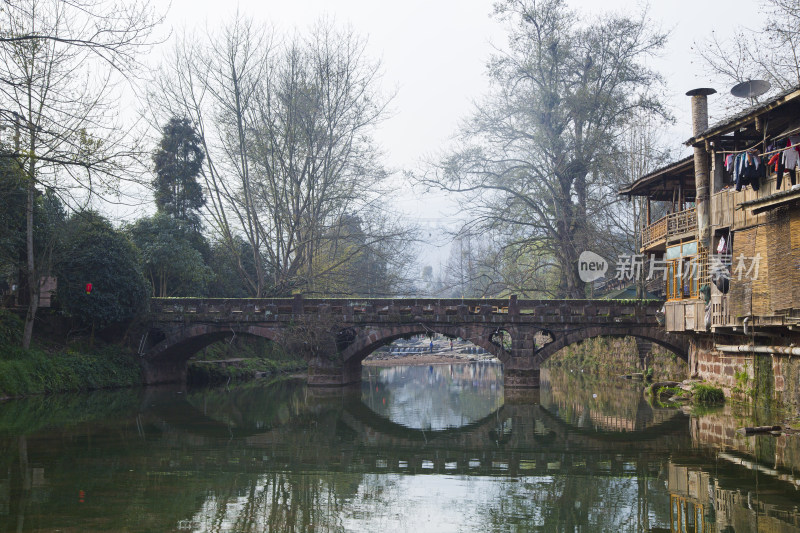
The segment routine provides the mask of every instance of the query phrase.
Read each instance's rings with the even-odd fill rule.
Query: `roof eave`
[[[641,177],[635,181],[618,190],[618,196],[644,196],[647,194],[638,194],[633,190],[638,187],[636,186],[648,181],[656,182],[658,179],[671,174],[687,170],[693,165],[693,156],[688,156],[677,161],[672,162]]]
[[[694,146],[704,143],[712,138],[738,128],[743,125],[754,120],[755,118],[776,108],[796,98],[800,97],[800,88],[799,88],[762,106],[754,109],[746,115],[725,123],[720,124],[706,130],[699,135],[688,139],[684,144],[688,146]]]

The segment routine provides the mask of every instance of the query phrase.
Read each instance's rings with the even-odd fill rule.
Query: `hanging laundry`
[[[795,145],[800,144],[800,137],[796,136],[791,136],[788,140],[786,146],[790,148],[783,151],[784,157],[784,163],[786,170],[793,170],[797,166],[800,161],[800,151],[798,151],[799,146],[792,146]]]
[[[732,172],[734,168],[735,155],[733,154],[727,154],[724,165],[727,172]]]
[[[737,155],[734,165],[734,176],[736,187],[736,192],[741,191],[742,187],[749,185],[756,191],[759,190],[761,178],[766,176],[766,165],[761,162],[760,156],[750,152],[744,152]]]

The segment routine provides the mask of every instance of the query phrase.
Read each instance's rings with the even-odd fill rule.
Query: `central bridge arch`
[[[415,335],[422,335],[430,333],[437,333],[450,338],[459,338],[467,340],[491,354],[503,362],[507,360],[510,354],[490,340],[492,334],[500,328],[494,327],[477,327],[469,325],[448,325],[432,324],[428,325],[421,322],[382,328],[376,328],[362,329],[353,341],[341,353],[343,363],[348,365],[359,364],[368,356],[376,350],[397,340]]]

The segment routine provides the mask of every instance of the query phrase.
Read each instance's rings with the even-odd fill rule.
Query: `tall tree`
[[[488,66],[493,88],[489,97],[483,102],[461,132],[461,145],[421,180],[433,187],[462,194],[462,203],[477,215],[468,229],[474,233],[491,230],[499,233],[506,247],[536,250],[555,261],[561,277],[554,293],[562,297],[584,298],[585,288],[577,273],[578,254],[594,245],[604,231],[603,220],[610,205],[618,200],[608,186],[608,174],[615,172],[620,154],[620,135],[636,112],[664,116],[664,110],[652,92],[663,82],[660,76],[645,65],[645,60],[664,45],[666,35],[651,29],[645,14],[633,18],[623,15],[602,15],[583,21],[560,0],[507,0],[496,5],[497,15],[509,25],[510,38],[507,52],[495,55]]]
[[[149,36],[159,17],[153,16],[147,2],[135,1],[122,4],[105,0],[21,0],[5,3],[0,11],[0,105],[2,120],[12,123],[17,133],[15,152],[9,156],[25,171],[27,189],[25,211],[26,259],[25,266],[29,298],[23,338],[23,347],[30,345],[39,298],[39,274],[34,252],[34,207],[37,190],[46,189],[77,202],[85,202],[89,196],[118,192],[119,177],[123,175],[124,160],[137,152],[126,142],[127,130],[114,121],[117,111],[117,76],[131,73],[136,65],[136,53],[148,45]]]
[[[153,156],[155,167],[156,177],[153,182],[155,202],[158,210],[198,230],[200,225],[199,211],[205,203],[202,188],[198,180],[205,156],[199,136],[189,120],[185,118],[171,117],[162,130],[162,137],[158,149]]]
[[[209,42],[183,40],[159,80],[159,88],[151,94],[153,106],[165,113],[188,116],[197,127],[206,153],[203,171],[208,198],[208,218],[217,241],[228,244],[231,255],[241,250],[236,237],[245,238],[253,260],[239,263],[256,267],[254,273],[240,267],[253,295],[325,291],[315,283],[323,274],[314,269],[333,265],[314,259],[331,248],[330,240],[339,238],[337,225],[346,215],[372,221],[365,243],[395,239],[403,231],[381,212],[388,174],[380,162],[381,154],[371,138],[375,127],[383,117],[387,100],[379,91],[380,64],[366,57],[364,41],[350,31],[338,29],[323,21],[305,35],[299,34],[276,45],[269,34],[250,21],[239,17],[221,31],[212,34]]]

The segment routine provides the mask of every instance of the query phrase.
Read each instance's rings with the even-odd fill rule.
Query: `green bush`
[[[0,309],[0,346],[11,345],[18,345],[21,340],[23,328],[23,321],[15,314],[5,309]]]
[[[87,332],[93,326],[100,328],[117,323],[125,322],[133,318],[147,306],[148,284],[142,273],[136,249],[123,233],[113,228],[110,222],[96,213],[88,211],[76,213],[69,219],[54,251],[55,271],[58,278],[56,301],[62,313],[72,318],[76,326],[84,327]],[[88,282],[94,287],[89,294],[85,289]]]
[[[725,402],[724,394],[722,389],[710,385],[696,384],[692,390],[695,402],[702,405],[711,405]]]

